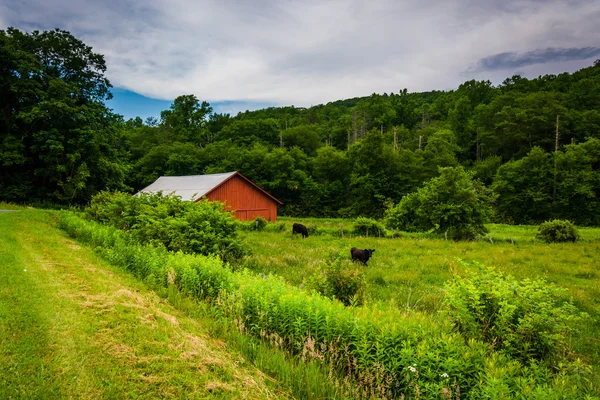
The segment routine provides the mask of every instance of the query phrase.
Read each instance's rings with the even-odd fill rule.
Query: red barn
[[[252,220],[258,216],[261,216],[268,220],[275,222],[277,218],[277,205],[284,204],[238,172],[216,174],[187,176],[162,176],[153,183],[139,192],[152,193],[162,191],[163,194],[175,194],[184,200],[197,201],[204,197],[212,201],[224,202],[229,209],[235,211],[236,218],[242,221]]]

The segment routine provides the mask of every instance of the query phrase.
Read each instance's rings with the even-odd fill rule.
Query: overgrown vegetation
[[[381,237],[386,235],[385,228],[380,222],[370,218],[362,217],[358,217],[353,224],[353,232],[358,235],[369,236],[369,235],[374,236]]]
[[[304,282],[306,287],[315,291],[326,297],[337,299],[346,305],[359,306],[364,303],[366,294],[366,282],[363,269],[355,264],[348,260],[346,255],[347,251],[337,254],[330,254],[324,265],[320,266],[315,273]]]
[[[542,223],[538,228],[538,232],[536,238],[544,241],[548,243],[574,242],[580,239],[580,235],[578,231],[570,221],[558,220],[553,220]]]
[[[94,246],[106,257],[160,290],[174,284],[181,292],[210,301],[217,306],[236,323],[240,331],[262,338],[293,354],[301,354],[304,358],[325,361],[336,374],[343,371],[362,386],[362,394],[386,398],[401,396],[438,397],[445,393],[475,398],[520,396],[529,397],[534,394],[546,398],[583,398],[594,393],[587,366],[565,354],[557,354],[562,359],[552,368],[543,362],[524,361],[508,353],[495,352],[492,345],[476,339],[465,340],[461,335],[452,332],[452,324],[446,320],[416,313],[406,314],[397,309],[372,307],[354,309],[315,294],[310,294],[290,286],[275,276],[259,276],[246,272],[235,273],[222,267],[219,260],[198,256],[171,254],[160,248],[145,247],[129,242],[126,233],[120,233],[111,228],[91,224],[64,212],[60,225],[72,235]],[[530,302],[529,309],[535,310],[536,305]]]
[[[410,231],[429,231],[447,236],[454,239],[474,239],[478,236],[487,233],[487,229],[484,224],[489,222],[492,210],[493,195],[478,181],[473,180],[473,174],[467,172],[461,167],[449,168],[440,168],[440,176],[429,181],[419,190],[404,197],[398,205],[387,210],[386,215],[386,223],[389,228]]]
[[[164,246],[167,250],[208,255],[216,254],[226,261],[234,261],[242,257],[247,252],[238,236],[236,229],[236,221],[230,212],[226,211],[222,203],[203,200],[196,202],[183,201],[175,195],[150,194],[144,193],[134,196],[119,192],[102,192],[94,197],[85,212],[92,219],[131,233],[138,242]]]
[[[587,315],[578,311],[566,294],[566,290],[541,279],[526,279],[519,281],[492,269],[478,266],[477,270],[464,277],[457,275],[446,284],[446,303],[450,317],[458,330],[467,340],[476,339],[491,344],[493,348],[528,365],[539,362],[546,362],[554,367],[572,353],[571,340],[571,332]]]

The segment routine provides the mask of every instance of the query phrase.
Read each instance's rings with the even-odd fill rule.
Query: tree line
[[[214,112],[210,104],[190,94],[177,97],[159,118],[126,120],[110,110],[110,82],[105,78],[106,66],[104,58],[71,34],[60,30],[25,33],[10,27],[0,33],[0,200],[16,202],[48,201],[63,204],[86,204],[94,194],[102,190],[138,191],[162,175],[188,175],[239,171],[285,203],[280,212],[285,215],[323,217],[382,217],[387,210],[440,175],[440,168],[464,168],[495,194],[494,219],[499,222],[536,223],[552,218],[570,219],[580,225],[600,225],[600,62],[573,73],[540,76],[534,80],[515,75],[495,86],[489,81],[466,81],[455,90],[410,93],[405,89],[309,107],[273,107],[231,115]]]

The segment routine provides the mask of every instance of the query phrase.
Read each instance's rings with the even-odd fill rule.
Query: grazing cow
[[[301,234],[303,238],[305,238],[309,236],[308,232],[307,227],[303,225],[298,223],[294,223],[293,226],[292,231],[292,235],[297,234]]]
[[[365,265],[367,265],[367,262],[370,258],[375,250],[373,249],[366,249],[362,250],[357,248],[352,248],[351,251],[351,256],[353,261],[357,261],[356,260],[360,261]]]

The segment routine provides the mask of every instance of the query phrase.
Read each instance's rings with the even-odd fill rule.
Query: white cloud
[[[367,2],[355,0],[253,1],[214,0],[206,1],[182,0],[116,1],[25,0],[9,7],[0,0],[2,26],[9,24],[25,30],[59,28],[68,30],[106,56],[109,78],[113,84],[154,98],[171,99],[181,94],[194,93],[199,99],[211,101],[231,100],[256,101],[303,106],[378,92],[396,92],[405,87],[412,91],[454,88],[467,79],[492,79],[497,83],[516,71],[509,70],[477,71],[473,68],[480,59],[505,52],[518,53],[550,48],[581,48],[600,44],[600,1],[546,0],[509,0],[502,2],[491,0],[406,1],[384,0]],[[590,60],[551,62],[519,68],[529,74],[556,73],[592,65]]]

